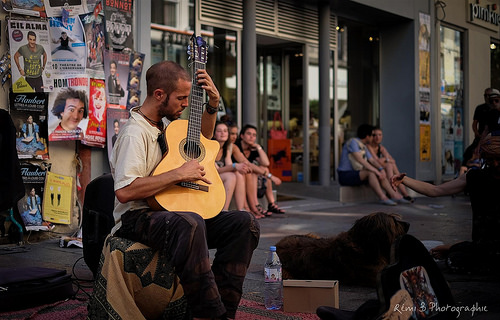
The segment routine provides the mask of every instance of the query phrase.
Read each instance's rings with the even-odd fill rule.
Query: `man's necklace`
[[[140,106],[137,110],[138,113],[142,116],[151,124],[157,127],[158,129],[163,130],[163,123],[160,119],[160,121],[155,121],[146,116],[141,110]]]

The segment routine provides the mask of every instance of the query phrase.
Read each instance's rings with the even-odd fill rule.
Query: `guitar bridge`
[[[192,182],[181,182],[176,184],[176,185],[183,187],[201,191],[207,192],[209,191],[209,187],[204,185],[202,185]]]

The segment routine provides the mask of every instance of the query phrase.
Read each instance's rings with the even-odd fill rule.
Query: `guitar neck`
[[[205,64],[200,62],[193,62],[192,81],[192,87],[190,105],[190,113],[189,117],[188,128],[187,141],[194,143],[199,144],[201,128],[201,120],[203,112],[203,97],[204,93],[202,87],[197,84],[196,75],[196,70],[201,69],[205,70]]]

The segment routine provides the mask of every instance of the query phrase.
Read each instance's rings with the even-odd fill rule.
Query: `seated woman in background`
[[[257,135],[257,130],[255,126],[251,125],[245,125],[241,131],[238,139],[235,144],[238,148],[233,148],[233,156],[239,163],[247,163],[251,169],[251,173],[246,175],[246,183],[247,199],[248,205],[252,213],[258,218],[272,215],[272,213],[284,213],[286,212],[277,206],[272,191],[272,182],[278,185],[281,184],[281,180],[270,173],[268,167],[270,163],[269,159],[266,153],[260,145],[256,143]],[[258,202],[258,198],[257,193],[259,176],[263,176],[267,178],[266,187],[266,197],[269,203],[268,210],[264,210]]]
[[[218,141],[221,147],[216,157],[216,166],[226,191],[226,201],[223,208],[224,212],[228,210],[233,196],[238,210],[242,210],[249,211],[249,210],[246,204],[246,193],[245,178],[243,175],[250,172],[250,167],[244,163],[233,163],[231,159],[233,146],[229,139],[229,134],[228,127],[225,123],[219,122],[215,124],[214,136],[214,140]]]
[[[400,174],[400,172],[393,157],[389,153],[385,147],[381,144],[383,137],[382,131],[379,127],[375,127],[372,133],[373,138],[371,143],[367,144],[368,150],[374,157],[378,161],[379,167],[383,167],[386,172],[386,176],[389,178]],[[404,199],[410,202],[414,202],[414,199],[410,197],[407,191],[405,186],[403,184],[399,184],[397,192],[398,191],[402,194]]]

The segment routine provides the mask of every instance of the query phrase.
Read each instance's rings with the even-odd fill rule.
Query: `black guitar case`
[[[23,267],[19,268],[0,268],[0,312],[25,309],[66,299],[74,296],[75,292],[72,284],[71,275],[67,274],[65,270],[37,267]]]

